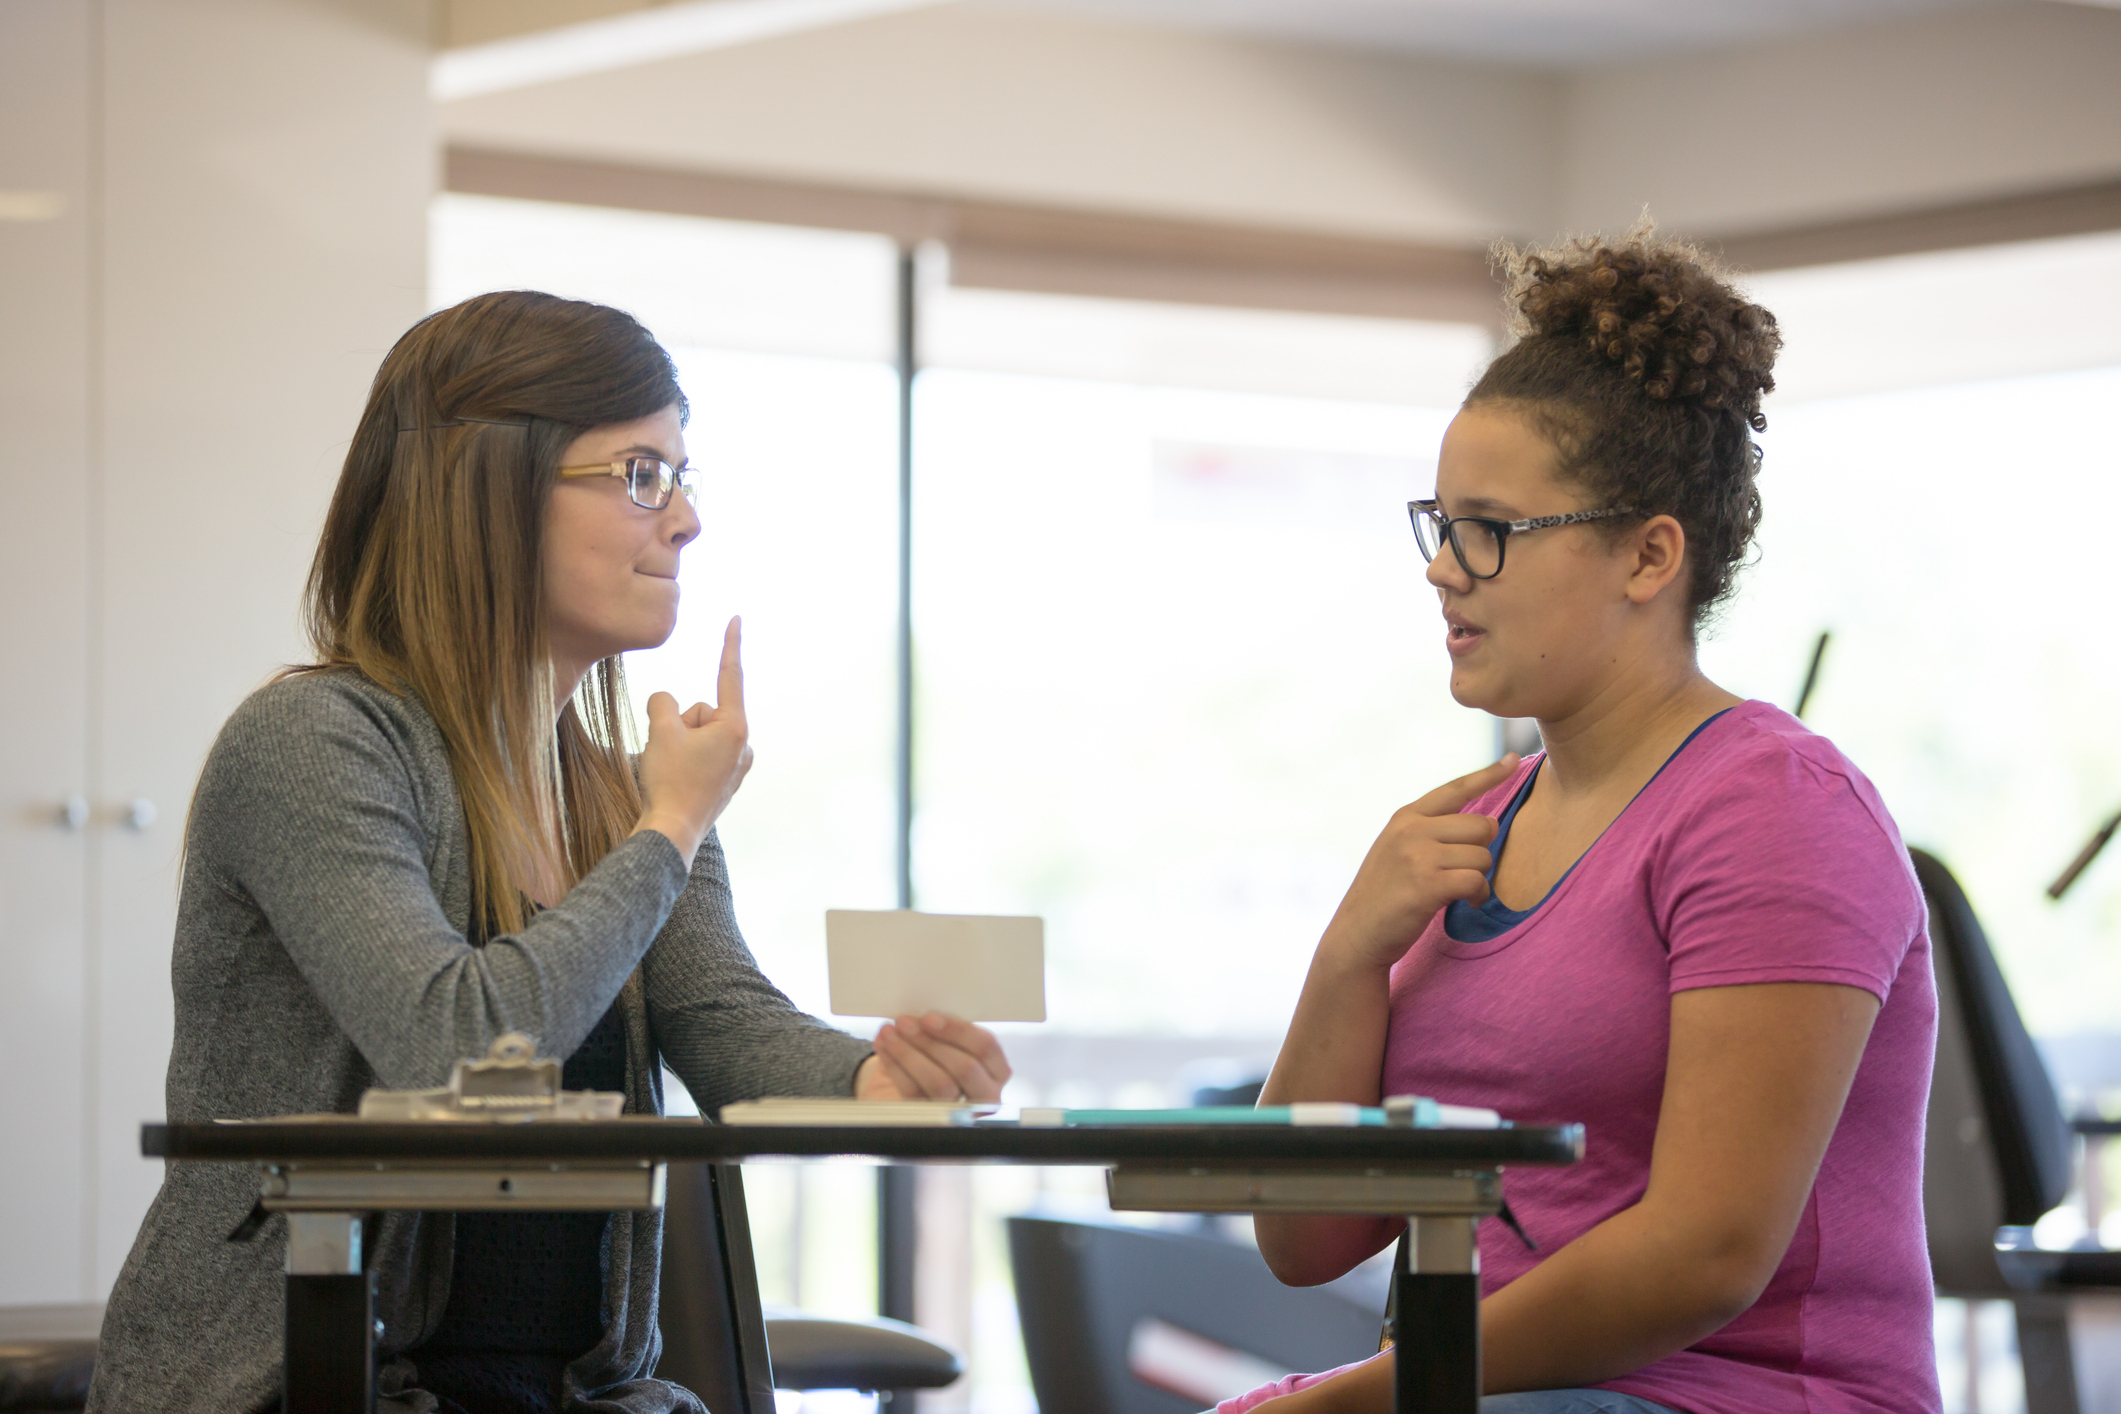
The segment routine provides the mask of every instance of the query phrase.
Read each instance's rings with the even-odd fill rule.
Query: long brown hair
[[[479,296],[425,318],[400,338],[379,369],[332,500],[307,586],[306,621],[317,662],[295,671],[353,670],[422,702],[442,732],[463,807],[471,859],[472,929],[482,937],[514,931],[527,921],[527,886],[557,839],[564,885],[576,881],[633,829],[642,803],[626,750],[629,716],[620,659],[600,661],[546,734],[556,705],[542,607],[541,551],[548,500],[564,447],[589,428],[646,417],[684,400],[669,356],[637,321],[620,310],[517,290]]]

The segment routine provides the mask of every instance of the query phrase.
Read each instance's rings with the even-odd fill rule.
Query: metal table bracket
[[[1393,1342],[1397,1350],[1454,1352],[1454,1359],[1395,1359],[1395,1414],[1473,1414],[1478,1409],[1482,1382],[1479,1319],[1478,1220],[1498,1211],[1502,1203],[1499,1172],[1492,1170],[1446,1173],[1407,1172],[1381,1168],[1318,1173],[1279,1168],[1184,1167],[1122,1164],[1107,1171],[1109,1204],[1114,1210],[1406,1216],[1408,1263],[1394,1275]]]
[[[394,1210],[513,1211],[660,1210],[664,1204],[665,1165],[638,1160],[612,1163],[504,1164],[470,1162],[372,1163],[291,1162],[266,1165],[259,1203],[266,1211],[309,1212],[358,1212]]]
[[[1107,1171],[1109,1206],[1118,1211],[1237,1213],[1268,1211],[1277,1213],[1403,1216],[1407,1214],[1486,1216],[1501,1206],[1500,1177],[1493,1170],[1458,1173],[1410,1172],[1376,1168],[1352,1171],[1323,1172],[1286,1168],[1234,1168],[1121,1164]]]

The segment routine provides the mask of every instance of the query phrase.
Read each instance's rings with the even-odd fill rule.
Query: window
[[[1048,920],[1050,1024],[1007,1034],[1025,1103],[1167,1103],[1262,1068],[1274,1050],[1317,935],[1388,813],[1495,753],[1495,723],[1450,701],[1439,625],[1402,503],[1430,490],[1441,430],[1490,346],[1477,328],[955,290],[927,272],[915,472],[916,895],[925,909],[1038,913]],[[1704,668],[1732,691],[1792,706],[1817,633],[1834,634],[1808,718],[1875,780],[1909,841],[1936,850],[1963,878],[2071,1103],[2121,1108],[2121,859],[2103,860],[2059,906],[2040,891],[2121,799],[2121,657],[2107,651],[2121,471],[2106,411],[2121,400],[2121,326],[2082,311],[2121,296],[2121,238],[2097,237],[1763,276],[1752,284],[1789,339],[1766,446],[1759,559],[1701,645]],[[878,238],[451,196],[435,207],[435,302],[494,287],[535,286],[630,307],[674,350],[691,400],[705,536],[685,565],[686,610],[676,638],[633,664],[634,690],[709,696],[720,624],[741,610],[758,765],[723,823],[740,916],[762,965],[802,1006],[824,1012],[822,911],[893,903],[893,636],[896,608],[895,380],[889,361],[894,251]],[[972,1379],[924,1408],[1030,1409],[999,1217],[1030,1205],[1102,1207],[1094,1173],[990,1169],[923,1175],[924,1319],[969,1348]],[[866,1167],[759,1165],[750,1170],[755,1239],[767,1298],[849,1313],[873,1310],[874,1186]],[[1948,1392],[1963,1330],[1989,1327],[1939,1311]]]

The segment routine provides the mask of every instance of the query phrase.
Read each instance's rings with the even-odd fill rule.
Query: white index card
[[[886,1017],[937,1011],[972,1021],[1044,1021],[1043,922],[1041,918],[929,914],[905,910],[883,911],[828,910],[826,916],[831,1009],[835,1015]]]

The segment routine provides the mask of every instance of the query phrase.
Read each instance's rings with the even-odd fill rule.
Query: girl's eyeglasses
[[[1475,579],[1492,579],[1503,567],[1506,543],[1512,534],[1599,520],[1633,513],[1630,507],[1617,507],[1510,521],[1483,517],[1447,517],[1436,500],[1409,501],[1408,508],[1417,542],[1425,559],[1431,562],[1448,542],[1465,573]]]

